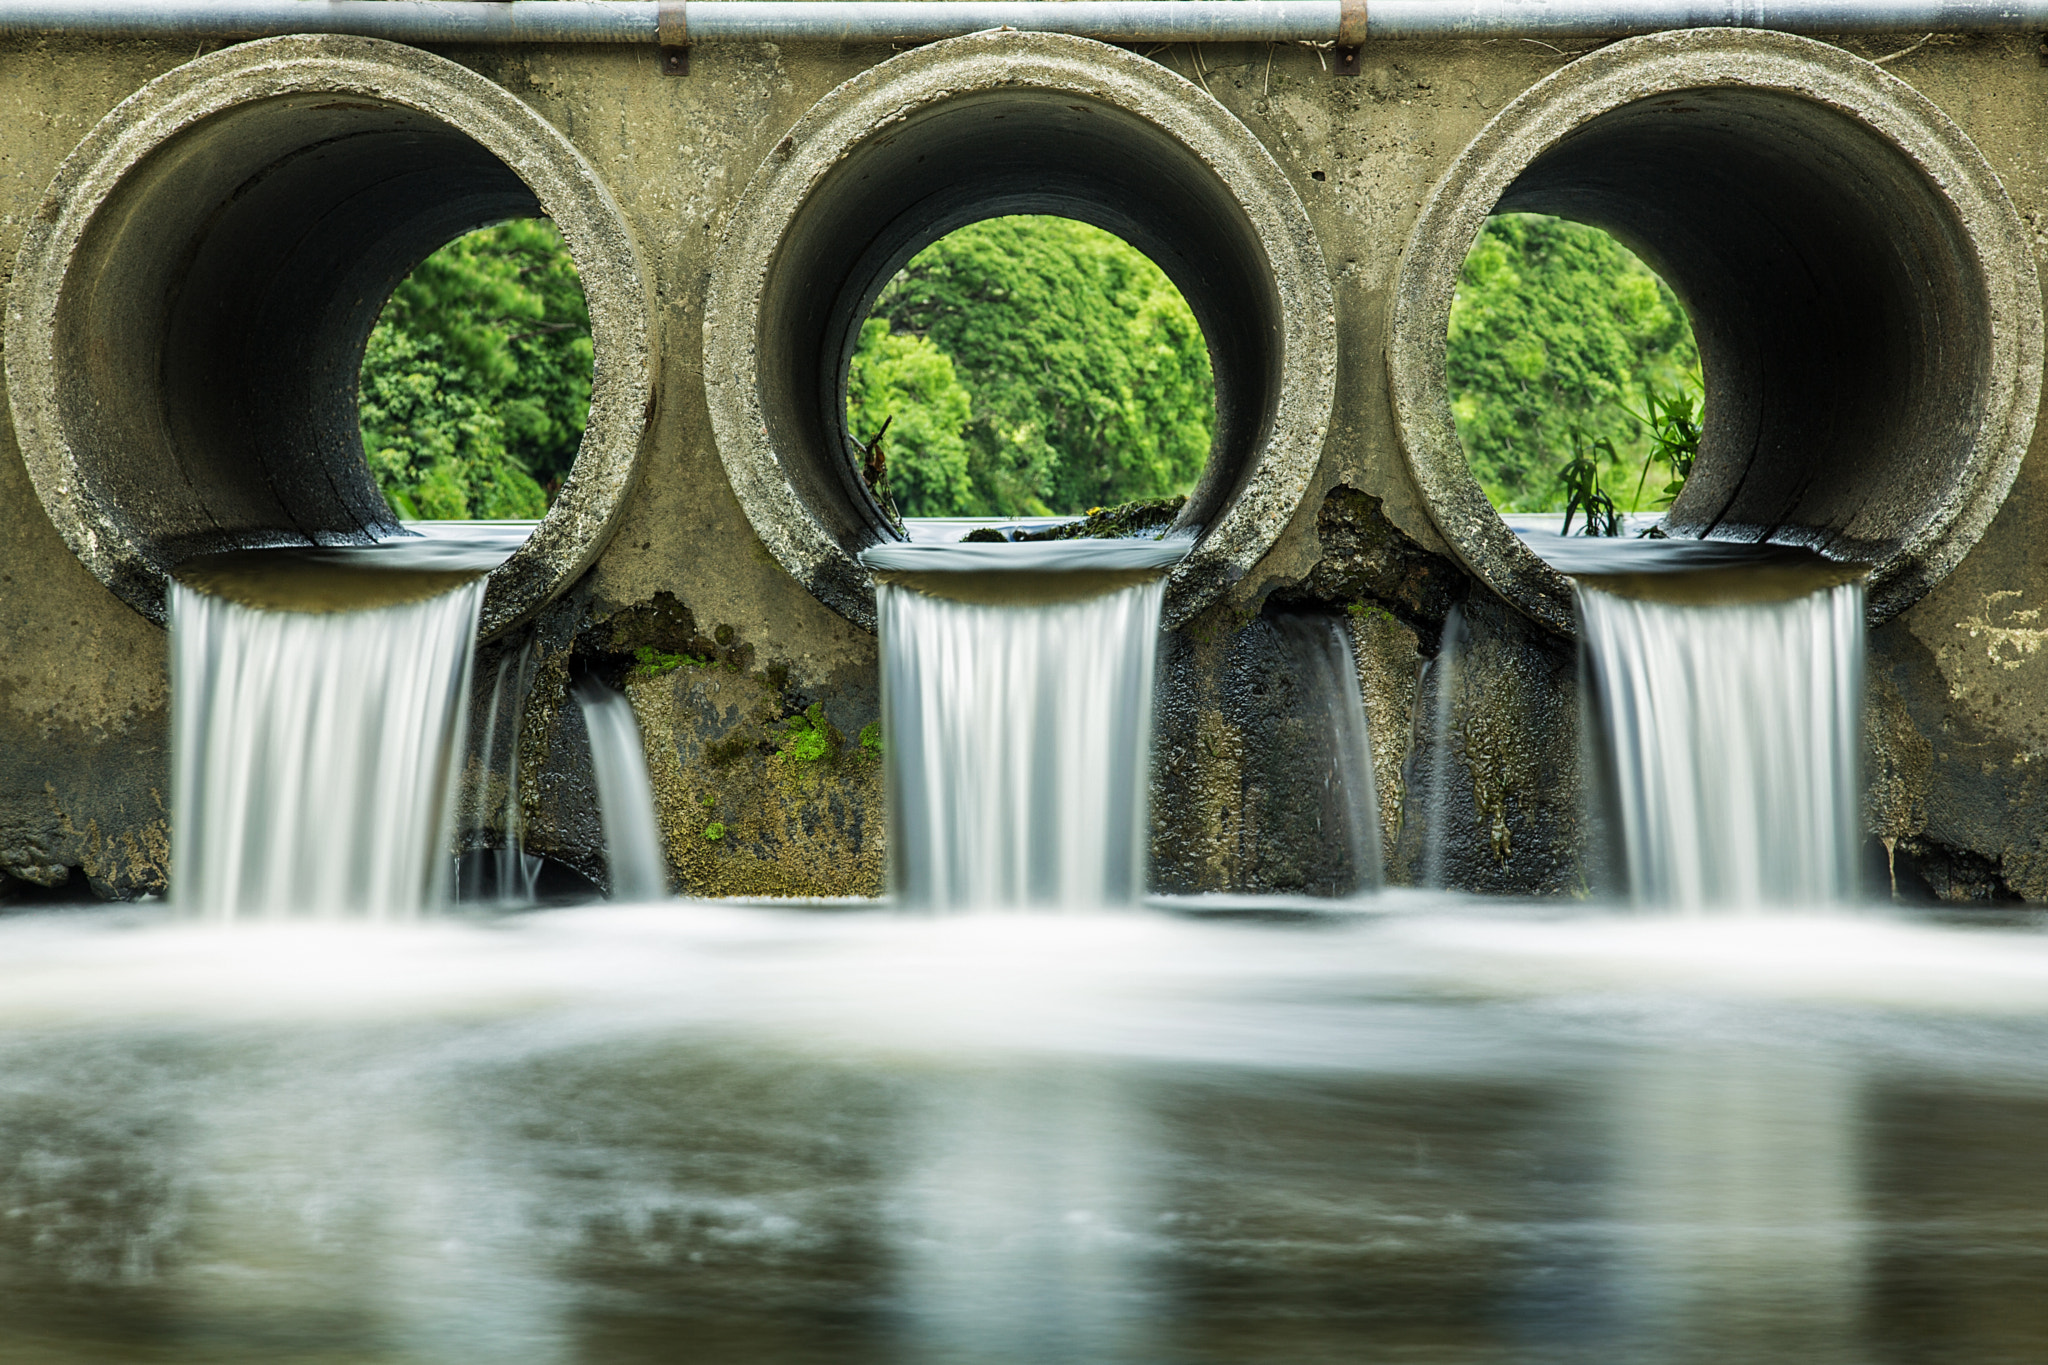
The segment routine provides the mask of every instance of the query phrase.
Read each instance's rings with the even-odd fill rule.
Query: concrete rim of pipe
[[[535,112],[489,80],[440,57],[377,39],[299,36],[248,43],[195,59],[155,79],[104,117],[62,164],[25,235],[8,301],[5,364],[19,444],[44,509],[79,559],[121,599],[161,622],[170,568],[209,549],[366,542],[399,531],[366,464],[358,429],[356,381],[366,340],[391,291],[424,256],[464,233],[504,219],[545,215],[558,225],[580,273],[591,316],[595,364],[589,421],[570,476],[540,526],[490,580],[480,625],[487,636],[525,619],[576,580],[606,544],[637,473],[654,400],[647,285],[634,241],[608,190],[583,156]]]
[[[752,526],[776,559],[827,606],[870,630],[875,622],[872,580],[854,555],[893,534],[844,447],[845,375],[861,324],[881,286],[918,250],[964,224],[1005,213],[1055,213],[1091,222],[1128,239],[1175,279],[1206,333],[1216,377],[1217,426],[1208,463],[1181,519],[1203,533],[1168,585],[1167,621],[1184,622],[1244,575],[1274,542],[1304,496],[1324,444],[1334,397],[1335,321],[1325,261],[1299,197],[1263,145],[1210,95],[1158,64],[1106,44],[1060,35],[1001,31],[951,39],[896,56],[829,92],[778,142],[755,174],[724,232],[706,306],[704,375],[718,450]]]
[[[1609,230],[1659,272],[1686,304],[1700,345],[1709,395],[1696,471],[1668,514],[1673,534],[1791,542],[1873,565],[1869,617],[1878,624],[1913,604],[1962,559],[2002,504],[2033,434],[2042,383],[2042,303],[2027,232],[1992,168],[1965,134],[1912,86],[1823,42],[1755,30],[1695,29],[1626,40],[1575,60],[1511,101],[1466,148],[1432,190],[1408,240],[1392,299],[1387,363],[1400,443],[1437,528],[1463,562],[1505,600],[1554,631],[1574,634],[1572,591],[1498,517],[1468,468],[1450,408],[1445,359],[1448,315],[1465,254],[1492,212],[1543,211]]]

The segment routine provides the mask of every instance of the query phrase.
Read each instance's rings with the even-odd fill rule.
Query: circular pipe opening
[[[1440,179],[1413,231],[1397,279],[1388,363],[1402,445],[1438,528],[1470,569],[1524,613],[1563,633],[1573,630],[1570,586],[1505,527],[1471,477],[1453,425],[1444,370],[1446,325],[1460,266],[1488,214],[1524,210],[1574,219],[1611,232],[1664,278],[1689,310],[1708,392],[1698,462],[1665,523],[1673,535],[1799,544],[1872,567],[1870,615],[1880,622],[1916,601],[1961,559],[1999,508],[2033,432],[2042,360],[2041,304],[2023,226],[1991,169],[1965,135],[1913,89],[1868,63],[1824,44],[1772,33],[1696,29],[1621,42],[1563,68],[1506,106]]]
[[[633,242],[607,190],[573,146],[509,93],[455,64],[407,47],[366,39],[297,36],[229,48],[166,73],[111,112],[64,162],[25,241],[10,296],[5,357],[18,435],[41,501],[73,550],[106,585],[143,613],[161,621],[168,570],[194,553],[278,545],[364,543],[401,532],[366,466],[358,428],[357,381],[366,342],[392,289],[432,251],[473,229],[506,219],[546,215],[559,226],[589,298],[595,363],[590,416],[573,470],[555,504],[524,545],[491,576],[481,626],[491,634],[529,615],[569,584],[601,551],[636,469],[652,397],[645,286]]]
[[[726,231],[707,309],[705,373],[721,455],[754,528],[782,564],[826,604],[864,626],[874,623],[872,582],[854,555],[894,534],[849,457],[844,426],[844,381],[861,326],[883,285],[922,248],[969,222],[1009,214],[1052,214],[1090,223],[1122,237],[1157,263],[1185,296],[1209,344],[1217,405],[1211,456],[1180,518],[1202,534],[1169,586],[1168,619],[1185,620],[1248,570],[1273,542],[1305,492],[1327,429],[1334,384],[1334,321],[1325,264],[1297,196],[1263,147],[1234,117],[1198,88],[1153,63],[1102,43],[1055,35],[1000,32],[950,40],[895,57],[830,93],[780,142],[754,178]]]

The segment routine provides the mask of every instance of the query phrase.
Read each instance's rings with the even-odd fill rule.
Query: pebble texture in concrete
[[[1803,466],[1789,449],[1745,467],[1811,527],[1878,545],[1898,565],[1873,642],[1870,764],[1875,867],[1888,845],[1905,893],[2048,901],[2048,799],[2037,774],[2048,751],[2047,466],[2014,453],[2038,444],[2040,264],[2048,247],[2048,76],[2031,39],[1874,34],[1833,44],[1737,34],[1613,44],[1369,43],[1355,79],[1334,75],[1314,50],[1253,45],[1103,52],[1093,72],[1064,45],[1012,34],[971,40],[983,85],[997,92],[1005,63],[1117,89],[1104,102],[1170,99],[1161,126],[1219,126],[1268,186],[1215,171],[1238,195],[1289,194],[1302,218],[1266,240],[1320,263],[1273,319],[1334,338],[1327,377],[1305,379],[1306,406],[1271,405],[1298,443],[1283,462],[1224,463],[1225,484],[1256,467],[1287,471],[1228,552],[1211,597],[1190,597],[1165,653],[1155,834],[1163,880],[1190,890],[1315,882],[1308,839],[1242,843],[1215,833],[1269,819],[1289,771],[1233,677],[1255,681],[1271,615],[1323,611],[1352,624],[1395,878],[1413,877],[1428,794],[1442,790],[1457,851],[1443,878],[1482,890],[1572,893],[1586,884],[1571,651],[1554,601],[1473,547],[1498,531],[1417,477],[1416,412],[1434,377],[1396,329],[1460,253],[1489,204],[1455,194],[1457,166],[1493,166],[1500,186],[1584,186],[1561,149],[1611,144],[1601,117],[1712,69],[1730,128],[1789,98],[1822,112],[1797,126],[1820,145],[1849,127],[1882,185],[1910,166],[1922,184],[1855,228],[1899,223],[1921,283],[1878,290],[1908,360],[1938,340],[1950,361],[1883,370],[1907,385],[1938,385],[1924,409],[1948,421],[1910,448],[1874,420],[1894,398],[1855,381],[1816,391],[1854,440]],[[937,51],[760,45],[699,49],[685,78],[664,77],[653,48],[453,48],[403,59],[540,142],[559,141],[604,185],[645,284],[615,323],[643,327],[640,362],[638,480],[621,482],[616,518],[579,541],[598,556],[563,593],[493,648],[534,640],[539,680],[524,732],[523,802],[534,842],[559,863],[601,876],[567,679],[590,669],[627,687],[646,730],[675,885],[704,893],[871,894],[879,888],[885,823],[858,736],[875,715],[875,641],[857,623],[861,585],[805,570],[739,472],[723,390],[754,384],[755,320],[716,298],[757,288],[727,243],[751,242],[749,190],[785,143],[858,145],[870,128],[822,128],[816,111],[853,108],[891,72],[945,64]],[[131,895],[166,885],[163,637],[93,548],[68,545],[36,494],[52,400],[12,382],[0,455],[0,896]],[[15,309],[52,306],[23,247],[51,234],[42,205],[90,216],[93,198],[49,191],[101,118],[161,76],[181,90],[253,53],[55,39],[0,45],[0,262],[14,262],[7,365],[17,366]],[[1470,643],[1450,716],[1450,782],[1433,784],[1431,664],[1453,605]],[[579,207],[478,125],[415,103],[494,153],[558,219]],[[1815,350],[1859,354],[1872,314],[1816,307],[1800,333]],[[1683,288],[1710,288],[1709,241],[1674,237],[1652,258]],[[1698,156],[1676,107],[1632,127],[1654,154]],[[791,771],[792,733],[823,723],[832,764]],[[1442,222],[1456,203],[1434,271],[1412,274],[1418,224]],[[643,639],[692,660],[650,677],[622,647]],[[1543,134],[1543,91],[1579,92],[1562,124]],[[1896,313],[1931,288],[1952,321]],[[856,522],[811,547],[828,558],[858,538]],[[1736,512],[1762,523],[1711,476],[1700,488]],[[1863,512],[1827,498],[1871,490]]]

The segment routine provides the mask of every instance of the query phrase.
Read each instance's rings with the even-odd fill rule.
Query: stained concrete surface
[[[535,109],[599,169],[637,241],[650,282],[657,403],[637,485],[591,571],[532,625],[550,654],[526,729],[530,823],[536,844],[586,869],[596,853],[562,689],[575,668],[607,666],[590,644],[606,621],[669,595],[709,639],[727,628],[746,657],[626,684],[649,736],[676,886],[684,890],[871,894],[880,884],[883,793],[855,757],[810,781],[779,782],[775,730],[816,705],[846,745],[874,713],[875,640],[804,589],[759,542],[727,479],[707,411],[702,366],[703,312],[721,232],[743,188],[785,133],[836,84],[887,59],[887,49],[700,47],[687,78],[661,77],[651,49],[491,48],[442,51]],[[1339,358],[1331,423],[1298,508],[1261,561],[1169,641],[1168,658],[1197,666],[1196,685],[1162,699],[1174,779],[1217,793],[1218,819],[1242,818],[1245,733],[1231,736],[1226,655],[1271,606],[1310,603],[1352,618],[1370,704],[1393,874],[1414,876],[1431,713],[1419,695],[1446,603],[1460,600],[1472,632],[1469,708],[1452,788],[1466,865],[1449,879],[1478,889],[1572,894],[1585,880],[1570,798],[1576,761],[1570,649],[1469,578],[1435,528],[1396,439],[1386,373],[1389,302],[1402,247],[1433,184],[1495,111],[1592,44],[1434,43],[1368,45],[1359,78],[1333,77],[1313,50],[1246,45],[1159,49],[1150,59],[1199,81],[1259,139],[1297,192],[1328,264]],[[2048,478],[2038,458],[2023,464],[2002,509],[1953,572],[1874,635],[1873,686],[1893,689],[1873,714],[1873,817],[1920,886],[1955,899],[2048,898],[2048,803],[2038,789],[2048,697],[2048,623],[2042,619]],[[167,693],[162,632],[100,584],[57,535],[31,488],[9,424],[0,425],[0,888],[18,900],[50,883],[97,895],[134,895],[166,884]],[[58,164],[104,112],[193,51],[56,38],[0,47],[0,268],[7,268]],[[2030,39],[1961,37],[1932,41],[1885,67],[1928,97],[1979,147],[2048,258],[2048,76]],[[1177,886],[1252,885],[1259,877],[1157,800]],[[1377,559],[1322,515],[1339,488],[1373,500]],[[736,792],[749,833],[709,850],[703,828]],[[1845,41],[1864,57],[1905,49],[1918,34]],[[1401,567],[1431,569],[1423,591]],[[1170,737],[1218,735],[1209,747]]]

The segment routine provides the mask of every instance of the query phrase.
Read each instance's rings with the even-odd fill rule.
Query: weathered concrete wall
[[[577,722],[561,702],[572,670],[590,668],[625,682],[642,720],[678,886],[707,894],[871,894],[880,889],[883,830],[878,766],[856,737],[877,716],[875,639],[814,599],[766,551],[730,487],[714,441],[702,368],[704,307],[722,228],[757,167],[817,99],[890,55],[887,50],[700,47],[688,78],[663,78],[652,49],[476,49],[443,53],[529,103],[600,171],[635,235],[653,290],[657,404],[643,469],[616,533],[590,573],[533,624],[542,661],[525,743],[527,812],[535,845],[586,871],[597,871]],[[1176,887],[1258,887],[1274,881],[1267,852],[1230,834],[1252,805],[1256,714],[1225,695],[1234,652],[1255,654],[1262,612],[1318,607],[1349,616],[1374,721],[1389,857],[1398,878],[1415,875],[1434,706],[1415,697],[1450,607],[1460,603],[1470,640],[1453,721],[1453,884],[1563,894],[1579,889],[1573,647],[1517,615],[1462,571],[1433,525],[1396,439],[1385,368],[1390,291],[1410,228],[1437,177],[1501,106],[1576,54],[1536,43],[1370,45],[1358,79],[1335,78],[1308,48],[1167,47],[1151,59],[1202,84],[1263,143],[1300,196],[1327,262],[1339,350],[1335,405],[1320,463],[1292,522],[1250,574],[1182,628],[1168,651],[1157,849]],[[2048,900],[2048,803],[2039,787],[2048,705],[2048,566],[2048,471],[2038,457],[2024,465],[2003,510],[1957,570],[1874,637],[1873,825],[1941,895]],[[0,427],[0,888],[86,884],[100,896],[161,888],[166,874],[167,692],[163,633],[93,579],[52,528],[28,480],[9,422]],[[192,51],[58,40],[0,48],[0,268],[6,268],[60,161],[108,109]],[[1885,67],[1937,103],[1980,147],[2048,255],[2048,77],[2030,39],[1933,40]],[[635,643],[706,659],[655,677],[629,677]],[[809,712],[830,736],[824,760],[792,758],[790,736]],[[1846,43],[1868,57],[1907,47],[1911,36]]]

